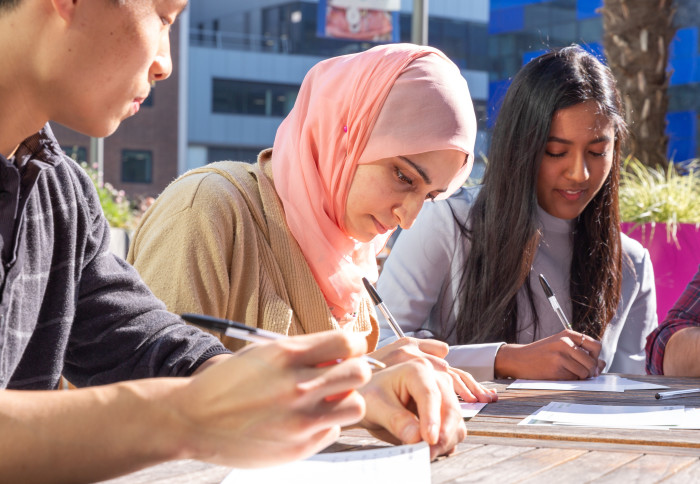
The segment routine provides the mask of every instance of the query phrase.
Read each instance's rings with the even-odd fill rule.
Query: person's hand
[[[495,363],[495,375],[500,378],[515,378],[545,380],[572,380],[583,379],[599,375],[606,363],[598,358],[602,347],[600,342],[589,336],[570,330],[565,330],[559,333],[526,345],[508,344],[501,347],[496,356]]]
[[[340,427],[358,422],[364,416],[364,400],[355,390],[369,381],[371,376],[370,366],[360,357],[366,350],[366,339],[362,335],[336,331],[287,338],[261,345],[252,345],[193,377],[178,391],[175,403],[181,422],[188,431],[184,437],[192,440],[194,459],[238,467],[254,467],[278,464],[307,457],[330,445],[339,435]],[[346,360],[337,364],[326,364],[340,358]]]
[[[465,402],[479,402],[490,403],[498,400],[496,389],[488,389],[476,381],[470,373],[450,366],[444,359],[449,350],[449,346],[443,342],[431,339],[420,339],[408,337],[404,337],[370,353],[371,356],[384,362],[389,366],[419,358],[423,358],[429,361],[435,370],[447,373],[452,380],[454,390]]]
[[[411,444],[424,440],[430,445],[431,458],[451,453],[456,445],[466,437],[466,430],[457,398],[453,390],[451,377],[445,372],[436,371],[426,359],[415,358],[409,361],[392,366],[373,374],[371,381],[359,390],[366,400],[367,410],[365,417],[360,424],[378,438],[393,443]]]

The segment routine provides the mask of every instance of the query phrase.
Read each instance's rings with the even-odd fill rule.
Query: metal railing
[[[190,29],[190,45],[195,46],[208,47],[222,49],[243,50],[248,51],[282,53],[286,54],[290,53],[290,42],[288,38],[284,37],[276,37],[253,34],[245,34],[230,32],[209,30],[205,29]]]

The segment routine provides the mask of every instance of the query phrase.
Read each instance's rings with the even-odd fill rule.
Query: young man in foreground
[[[371,380],[368,365],[358,358],[367,348],[363,337],[339,332],[315,334],[249,348],[232,356],[211,336],[185,325],[154,298],[133,269],[109,253],[107,227],[91,180],[62,153],[46,122],[52,120],[94,137],[109,136],[125,118],[137,112],[152,83],[167,78],[171,70],[168,31],[185,4],[185,0],[0,0],[0,179],[0,460],[0,482],[82,482],[107,478],[171,459],[192,458],[234,466],[263,466],[308,456],[334,441],[341,427],[357,422],[374,431],[386,428],[389,436],[404,443],[424,439],[432,445],[433,454],[448,451],[466,434],[447,374],[437,373],[421,358],[377,373]],[[62,373],[82,389],[64,392],[43,391],[55,389]],[[414,400],[420,419],[404,408]],[[343,359],[341,364],[316,368],[320,363]],[[365,398],[372,403],[365,414]],[[364,397],[354,390],[363,386]]]

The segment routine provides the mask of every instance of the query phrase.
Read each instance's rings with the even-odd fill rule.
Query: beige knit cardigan
[[[188,172],[172,183],[159,197],[143,218],[133,237],[127,259],[138,271],[157,297],[163,300],[170,311],[180,314],[186,312],[200,313],[240,321],[247,325],[285,334],[292,335],[339,329],[300,249],[287,226],[282,205],[273,185],[270,163],[271,149],[260,153],[257,164],[225,161],[211,164]],[[364,297],[352,330],[369,332],[368,349],[374,349],[378,338],[378,328],[374,308],[369,297]],[[222,335],[222,342],[233,351],[243,346],[242,342]]]

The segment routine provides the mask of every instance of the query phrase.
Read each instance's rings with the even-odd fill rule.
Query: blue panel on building
[[[697,56],[698,36],[698,28],[696,27],[679,29],[671,43],[670,50],[671,48],[671,57],[676,58],[685,57],[685,58]]]
[[[666,131],[669,137],[668,158],[676,161],[684,161],[696,157],[697,143],[695,139],[695,134],[697,131],[697,114],[693,111],[683,111],[681,112],[673,112],[667,114],[666,119],[668,123]]]
[[[674,58],[669,61],[670,67],[673,71],[670,82],[670,85],[681,85],[691,83],[693,76],[693,59],[683,58]]]
[[[505,80],[499,81],[489,83],[489,96],[487,108],[487,126],[490,130],[494,125],[503,99],[511,82],[510,78]]]
[[[603,5],[603,0],[577,0],[577,19],[582,20],[598,16],[595,10]]]
[[[507,8],[512,7],[543,3],[551,2],[551,0],[491,0],[490,5],[491,11],[495,10]]]
[[[492,9],[490,14],[489,31],[490,34],[495,34],[523,30],[524,28],[524,11],[523,7],[512,7],[508,8],[495,10]]]
[[[531,60],[549,51],[548,49],[542,49],[542,50],[527,52],[524,53],[522,59],[522,65],[526,64]]]
[[[601,61],[607,64],[607,61],[604,50],[604,46],[598,42],[592,42],[590,43],[584,43],[580,44],[582,48],[596,57]]]

